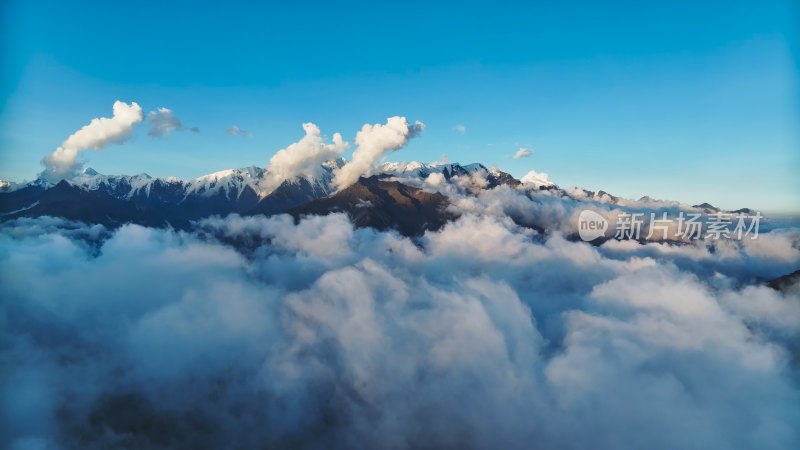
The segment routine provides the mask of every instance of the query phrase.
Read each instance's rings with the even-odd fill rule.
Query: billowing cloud
[[[88,149],[99,151],[111,143],[117,143],[125,141],[131,134],[135,125],[143,120],[142,108],[135,102],[128,104],[117,100],[113,106],[113,116],[109,118],[96,118],[66,139],[54,152],[44,158],[42,162],[46,169],[44,175],[49,179],[54,181],[74,175],[81,165],[76,159],[79,152]]]
[[[321,134],[319,127],[312,123],[304,123],[305,136],[299,141],[279,151],[271,157],[267,176],[261,186],[262,192],[266,194],[274,190],[285,180],[292,180],[299,176],[312,177],[319,175],[322,163],[338,158],[345,149],[349,147],[349,143],[343,141],[341,134],[336,132],[333,136],[332,143],[325,143]]]
[[[615,248],[570,241],[558,230],[541,234],[510,217],[525,214],[557,224],[571,214],[569,201],[537,204],[524,193],[504,186],[475,197],[472,210],[440,230],[412,240],[394,233],[354,228],[343,213],[297,221],[290,217],[211,217],[185,232],[128,225],[113,231],[50,218],[16,220],[0,224],[0,309],[4,347],[0,388],[0,447],[270,447],[290,444],[294,448],[407,447],[529,448],[531,441],[544,448],[794,448],[800,437],[800,369],[796,344],[800,331],[798,298],[746,280],[738,270],[767,277],[790,272],[800,264],[798,231],[764,232],[794,251],[769,259],[770,246],[735,246],[725,252],[698,252],[692,247],[650,243]]]
[[[522,147],[510,158],[515,159],[517,159],[529,157],[532,155],[532,151],[528,148]]]
[[[530,184],[537,187],[546,186],[552,186],[555,184],[550,181],[547,173],[541,173],[531,170],[524,176],[519,180],[524,184]]]
[[[357,134],[355,140],[357,147],[353,154],[352,160],[339,169],[335,171],[334,183],[339,190],[357,181],[359,177],[368,173],[382,156],[391,151],[396,150],[406,145],[409,139],[424,131],[424,124],[418,121],[411,126],[404,117],[395,116],[387,119],[386,124],[365,124]]]
[[[182,231],[127,225],[114,229],[47,217],[0,221],[0,333],[3,343],[0,384],[0,448],[265,448],[287,446],[294,448],[530,448],[532,442],[543,448],[795,448],[800,440],[800,283],[778,292],[764,282],[800,268],[800,229],[763,227],[757,239],[682,242],[608,241],[597,247],[574,239],[579,212],[588,208],[610,221],[632,207],[676,213],[690,206],[649,199],[612,202],[610,195],[579,190],[542,189],[549,181],[545,173],[530,172],[519,186],[488,186],[495,169],[480,168],[468,173],[396,179],[447,196],[458,219],[416,238],[355,227],[344,213],[299,218],[286,215],[209,217]],[[327,144],[314,124],[304,124],[305,137],[274,155],[269,170],[302,177],[347,145],[337,135]],[[364,128],[355,142],[379,157],[414,133],[388,124]]]
[[[173,131],[185,129],[180,120],[169,108],[160,107],[157,111],[150,111],[148,115],[148,120],[151,124],[151,128],[148,133],[148,136],[152,138],[161,137],[167,137]],[[196,128],[191,128],[191,131],[196,132],[200,131]]]
[[[465,134],[466,132],[467,131],[465,126],[463,125],[457,125],[452,129],[455,131],[462,134]]]
[[[232,125],[226,132],[228,135],[233,136],[238,136],[246,138],[252,137],[252,133],[250,131],[242,129],[235,125]]]

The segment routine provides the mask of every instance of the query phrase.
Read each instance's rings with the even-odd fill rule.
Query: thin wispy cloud
[[[237,136],[247,138],[252,137],[252,133],[248,130],[246,130],[242,129],[235,125],[234,125],[227,129],[226,133],[231,136]]]
[[[521,147],[515,154],[510,157],[513,159],[517,159],[529,157],[531,156],[533,152],[528,148]]]
[[[454,127],[453,130],[461,134],[465,134],[467,130],[465,126],[459,124]]]

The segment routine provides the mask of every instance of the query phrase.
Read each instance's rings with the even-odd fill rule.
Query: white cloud
[[[387,119],[386,124],[365,124],[357,134],[355,140],[357,147],[353,154],[352,160],[339,169],[335,171],[334,183],[339,190],[356,182],[360,176],[368,174],[380,157],[389,152],[403,147],[409,139],[424,131],[424,124],[418,121],[410,126],[405,117],[396,116]]]
[[[180,447],[200,447],[209,443],[247,447],[254,442],[267,447],[293,442],[300,447],[347,447],[354,441],[371,448],[417,446],[495,448],[526,448],[534,441],[547,448],[691,447],[794,448],[800,396],[791,359],[800,317],[796,299],[761,286],[716,285],[714,272],[728,272],[725,259],[709,259],[710,274],[681,267],[671,255],[641,257],[633,252],[604,257],[606,249],[564,239],[559,232],[543,236],[489,210],[523,209],[524,194],[508,188],[487,191],[485,212],[466,215],[443,229],[413,240],[388,232],[354,228],[343,213],[303,219],[296,223],[290,216],[214,217],[201,221],[197,230],[184,232],[127,225],[115,231],[79,230],[83,225],[47,217],[0,223],[0,320],[4,320],[4,357],[8,367],[0,385],[3,448],[38,442],[62,448],[75,441],[89,447],[119,447],[134,441],[148,448],[166,440]],[[777,259],[778,270],[791,270],[799,262]]]
[[[430,174],[416,186],[448,195],[460,218],[412,240],[395,233],[355,227],[343,213],[295,219],[287,215],[208,217],[184,232],[128,225],[115,230],[46,217],[0,221],[0,317],[7,373],[0,382],[0,424],[8,424],[0,435],[0,448],[38,444],[60,448],[79,441],[82,447],[155,447],[166,440],[180,447],[237,446],[352,447],[353,442],[368,448],[411,447],[528,448],[532,441],[545,448],[794,448],[799,438],[798,340],[800,313],[796,290],[782,294],[762,282],[800,268],[800,230],[762,230],[758,239],[678,244],[611,240],[598,247],[572,240],[578,214],[587,204],[612,223],[623,208],[579,191],[529,189],[548,181],[546,174],[529,172],[522,186],[487,188],[491,169],[463,175]],[[311,174],[320,161],[341,152],[346,144],[337,135],[327,144],[314,124],[304,124],[305,136],[272,157],[270,168],[283,177]],[[355,142],[377,157],[405,142],[412,133],[400,124],[369,127]],[[667,208],[671,215],[686,205],[648,200],[628,203],[639,208]]]
[[[109,118],[96,118],[66,139],[54,152],[44,158],[42,162],[45,166],[45,176],[54,181],[74,175],[81,165],[76,159],[79,152],[88,149],[98,151],[113,143],[124,142],[131,134],[135,125],[143,120],[142,108],[135,102],[128,104],[117,100],[113,106],[113,116]]]
[[[519,180],[524,184],[528,184],[532,185],[536,187],[549,186],[554,186],[554,183],[550,181],[547,173],[539,173],[533,170],[531,170],[524,176]]]
[[[465,126],[463,125],[457,125],[452,129],[455,131],[462,134],[465,134],[467,130]]]
[[[299,176],[314,177],[318,175],[323,162],[329,161],[339,157],[344,150],[349,147],[349,143],[344,142],[340,133],[335,133],[330,144],[324,142],[319,127],[312,123],[304,123],[305,136],[299,141],[290,145],[284,149],[279,150],[275,155],[271,157],[267,176],[261,186],[262,192],[266,194],[273,191],[285,180],[291,180]]]
[[[252,137],[252,133],[250,131],[242,129],[235,125],[232,125],[226,132],[228,135],[233,136],[238,136],[246,138]]]
[[[179,130],[183,130],[184,128],[179,118],[168,108],[161,107],[156,111],[150,111],[148,114],[148,120],[151,124],[151,128],[148,133],[148,136],[152,138],[159,137],[167,137],[172,131]],[[191,130],[196,132],[196,127]]]
[[[524,158],[528,157],[532,155],[532,151],[528,148],[522,147],[512,156],[512,159],[517,159]]]

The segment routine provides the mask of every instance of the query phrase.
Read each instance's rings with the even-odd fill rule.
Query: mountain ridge
[[[480,164],[398,162],[381,164],[349,186],[339,189],[334,183],[335,170],[346,163],[340,158],[322,163],[313,176],[298,176],[275,183],[268,169],[255,166],[219,171],[186,181],[171,177],[156,178],[144,173],[133,175],[102,175],[89,167],[71,179],[52,184],[40,179],[0,191],[0,221],[48,215],[114,227],[129,222],[152,226],[191,227],[192,222],[213,215],[270,215],[286,213],[298,218],[304,215],[325,215],[334,212],[346,212],[355,225],[381,229],[394,228],[406,235],[418,235],[427,230],[437,229],[459,215],[458,207],[450,208],[453,189],[461,195],[478,196],[482,192],[504,186],[523,193],[531,199],[537,194],[583,202],[613,205],[620,208],[646,207],[652,210],[677,207],[709,214],[721,211],[709,204],[691,206],[644,197],[638,200],[628,200],[600,191],[594,192],[579,188],[562,189],[542,174],[532,171],[520,180],[503,171]],[[523,221],[521,225],[530,226],[538,230],[537,226]],[[265,189],[265,185],[277,187]],[[744,208],[735,212],[751,210]]]

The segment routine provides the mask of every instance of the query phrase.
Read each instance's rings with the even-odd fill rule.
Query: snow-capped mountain
[[[478,164],[399,162],[381,164],[351,186],[337,191],[333,182],[336,169],[346,164],[342,158],[324,163],[310,175],[297,176],[291,179],[276,179],[269,169],[254,166],[220,171],[189,180],[152,177],[144,173],[136,175],[104,175],[88,168],[76,176],[54,185],[41,178],[29,183],[4,185],[0,195],[0,220],[48,215],[111,226],[132,222],[156,226],[190,227],[193,221],[213,215],[270,215],[288,212],[294,215],[346,212],[357,225],[382,229],[394,228],[405,234],[422,234],[425,230],[439,228],[450,219],[474,207],[481,193],[500,187],[507,190],[497,194],[513,192],[535,202],[560,201],[591,203],[604,208],[644,208],[648,210],[689,210],[707,214],[720,211],[705,204],[693,207],[676,202],[655,200],[647,197],[632,201],[600,191],[594,192],[579,188],[562,189],[548,179],[547,174],[531,171],[519,180],[498,169]],[[534,229],[545,229],[540,220],[520,211],[506,213]]]
[[[224,215],[229,213],[269,215],[286,212],[315,200],[331,197],[337,192],[333,183],[334,171],[346,162],[341,158],[323,163],[313,176],[300,176],[286,180],[274,180],[269,170],[255,166],[220,171],[189,180],[173,178],[156,178],[144,173],[136,175],[104,175],[90,168],[71,178],[55,185],[41,178],[29,183],[6,186],[6,192],[0,193],[0,220],[26,216],[52,215],[87,221],[98,221],[108,225],[147,220],[148,224],[168,224],[179,227],[186,226],[194,220],[216,214]],[[373,176],[380,179],[388,178],[410,185],[409,189],[434,175],[446,180],[478,174],[492,186],[505,183],[513,185],[520,183],[506,173],[477,164],[466,165],[409,163],[387,163],[373,170]],[[369,185],[373,191],[382,189],[397,190],[397,185],[379,184],[373,182]],[[310,209],[319,213],[319,205]],[[414,193],[409,198],[423,197]],[[89,212],[93,208],[106,210]]]
[[[465,165],[463,166],[457,163],[436,163],[426,164],[416,161],[408,163],[404,162],[388,162],[381,165],[375,170],[378,173],[388,174],[406,178],[418,178],[423,179],[434,173],[442,173],[447,179],[457,175],[464,175],[476,172],[480,170],[488,170],[482,164],[476,163]]]
[[[72,185],[88,191],[103,191],[116,198],[132,200],[146,198],[157,195],[179,202],[191,196],[212,197],[221,195],[228,198],[238,198],[249,188],[257,192],[259,181],[264,177],[266,170],[255,166],[238,169],[229,169],[202,176],[192,180],[183,180],[172,177],[162,178],[155,178],[145,173],[130,176],[124,175],[102,175],[90,168],[66,181]],[[171,192],[170,196],[164,197],[164,192]]]
[[[378,167],[374,172],[383,176],[389,176],[393,179],[416,186],[422,186],[421,182],[434,186],[456,179],[465,182],[481,180],[478,184],[479,189],[491,188],[505,184],[514,187],[520,185],[521,181],[516,179],[509,174],[493,167],[489,168],[479,163],[463,165],[456,163],[444,163],[440,162],[429,164],[425,164],[415,161],[410,163],[400,162],[386,163]],[[542,185],[531,186],[537,189]]]
[[[282,187],[296,186],[307,192],[315,198],[330,196],[336,190],[332,184],[334,170],[343,166],[345,161],[340,158],[322,164],[316,176],[300,176],[290,180],[283,180],[278,189],[268,190],[264,188],[266,179],[270,175],[269,169],[253,166],[236,169],[228,169],[201,176],[192,180],[182,180],[174,177],[160,178],[152,177],[145,173],[134,175],[103,175],[91,168],[87,168],[77,175],[65,181],[69,184],[87,191],[102,191],[118,199],[133,200],[142,200],[154,197],[166,202],[179,203],[193,197],[213,198],[222,197],[233,200],[252,193],[261,198],[267,197]],[[462,176],[482,171],[499,178],[510,176],[494,168],[488,169],[480,164],[461,165],[457,163],[441,163],[425,164],[415,161],[410,163],[401,162],[383,164],[373,171],[373,175],[388,175],[407,180],[414,179],[423,180],[432,174],[441,174],[448,180],[454,176]],[[2,182],[0,186],[6,192],[18,191],[30,187],[48,189],[56,186],[43,178],[38,178],[32,182],[17,184]]]

